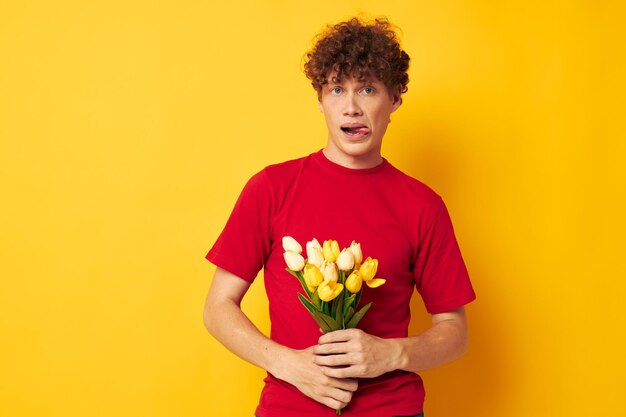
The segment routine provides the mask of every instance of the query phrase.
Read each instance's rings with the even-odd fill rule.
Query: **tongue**
[[[369,129],[366,127],[361,127],[353,129],[352,130],[353,132],[361,134],[365,134],[369,133]]]

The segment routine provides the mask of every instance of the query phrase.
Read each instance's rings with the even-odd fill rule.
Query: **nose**
[[[344,110],[344,115],[349,116],[359,116],[363,114],[358,102],[358,99],[354,93],[346,94],[346,98]]]

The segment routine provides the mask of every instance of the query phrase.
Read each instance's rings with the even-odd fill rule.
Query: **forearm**
[[[349,403],[358,385],[356,381],[326,377],[323,373],[322,369],[313,362],[313,347],[301,350],[288,348],[269,339],[258,330],[241,309],[240,304],[249,287],[250,283],[218,267],[206,300],[203,317],[207,330],[229,350],[243,359],[270,372],[272,375],[293,385],[306,395],[323,404],[335,409],[343,408]]]
[[[211,334],[231,351],[243,359],[266,370],[276,377],[290,383],[306,395],[318,402],[334,409],[344,408],[351,400],[353,392],[357,389],[358,383],[354,380],[344,380],[329,378],[322,373],[321,368],[314,364],[311,348],[303,350],[295,350],[281,345],[269,339],[260,332],[241,310],[237,304],[232,302],[222,302],[217,304],[212,304],[205,309],[205,325]]]
[[[339,330],[321,336],[314,350],[314,362],[322,367],[325,375],[337,378],[372,378],[391,371],[402,370],[417,372],[437,367],[458,358],[465,352],[467,335],[465,315],[463,307],[453,311],[433,315],[432,326],[420,335],[413,337],[387,339],[368,334],[358,329]]]
[[[394,358],[395,362],[389,367],[393,369],[400,369],[412,372],[417,372],[438,367],[461,357],[467,349],[467,334],[465,321],[453,320],[444,320],[435,324],[427,330],[417,336],[397,339],[389,339],[393,351],[397,352]]]
[[[286,356],[290,354],[290,349],[271,340],[261,333],[245,314],[237,303],[230,300],[208,303],[204,313],[204,322],[208,331],[229,350],[243,359],[277,376],[282,374],[282,364]]]

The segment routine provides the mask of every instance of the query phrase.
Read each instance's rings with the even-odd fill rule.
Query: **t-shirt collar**
[[[328,159],[324,154],[322,149],[321,149],[310,156],[320,165],[324,168],[335,173],[354,175],[366,175],[376,173],[384,170],[389,167],[389,162],[383,157],[380,164],[370,168],[365,168],[361,169],[357,168],[351,168],[340,165]]]

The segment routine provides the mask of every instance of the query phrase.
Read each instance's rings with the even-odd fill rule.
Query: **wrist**
[[[409,352],[410,348],[409,347],[408,338],[404,338],[402,339],[389,339],[392,347],[390,352],[391,352],[390,358],[391,360],[391,370],[407,370],[409,362],[410,353]]]
[[[266,371],[273,375],[275,377],[282,380],[288,380],[288,373],[291,368],[289,364],[294,351],[287,347],[272,341],[270,341],[270,345],[266,350]]]

